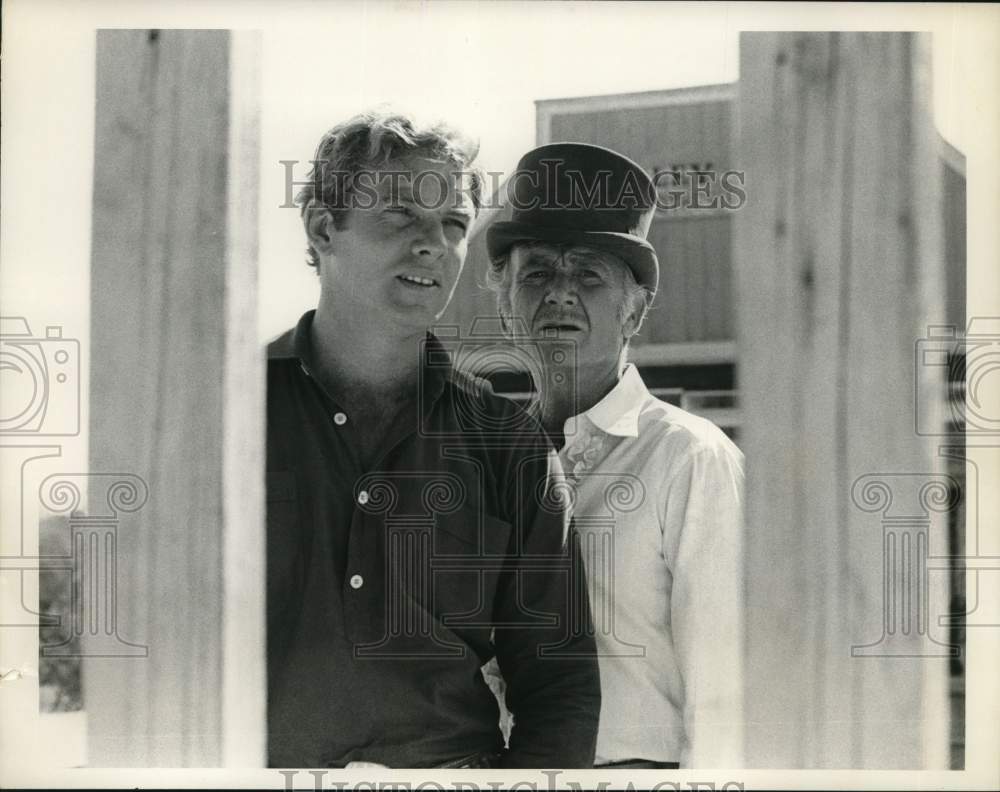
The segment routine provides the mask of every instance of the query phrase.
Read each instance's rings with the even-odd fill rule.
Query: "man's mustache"
[[[541,329],[565,329],[586,330],[588,326],[586,318],[577,313],[557,311],[544,311],[536,315],[533,323],[534,327]]]

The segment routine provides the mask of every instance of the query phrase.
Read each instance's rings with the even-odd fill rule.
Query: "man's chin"
[[[422,300],[418,301],[395,299],[385,309],[385,317],[372,317],[377,320],[390,317],[394,318],[398,323],[415,327],[426,328],[433,324],[446,310],[446,306],[442,307],[439,301]]]

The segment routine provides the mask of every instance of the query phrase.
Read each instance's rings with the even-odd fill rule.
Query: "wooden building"
[[[733,289],[733,225],[738,197],[732,190],[720,199],[718,208],[694,209],[684,204],[658,211],[648,237],[657,250],[661,271],[659,292],[640,334],[633,339],[631,357],[656,395],[712,419],[733,437],[738,436],[736,313],[739,296]],[[729,172],[731,185],[744,189],[747,201],[754,201],[754,184],[739,183],[743,170],[736,153],[735,118],[738,83],[634,93],[536,101],[536,144],[574,140],[609,147],[628,155],[655,176],[665,171],[681,174],[680,191],[689,196],[674,203],[689,204],[692,186],[703,173],[712,197],[719,195],[722,177]],[[941,207],[945,245],[946,314],[939,323],[965,326],[965,157],[942,138],[937,138],[942,174]],[[492,223],[509,217],[509,210],[487,208],[475,226],[466,265],[453,300],[441,323],[458,328],[463,337],[487,328],[495,332],[495,300],[485,286],[488,263],[484,232]],[[657,178],[660,189],[678,184],[671,178]],[[505,201],[504,185],[490,203],[495,206]]]

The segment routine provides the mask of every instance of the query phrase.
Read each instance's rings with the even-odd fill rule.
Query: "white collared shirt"
[[[681,767],[741,767],[743,763],[742,696],[743,614],[743,454],[715,424],[651,396],[634,366],[627,367],[615,388],[590,410],[565,422],[566,445],[560,454],[568,481],[574,487],[574,519],[585,562],[600,660],[602,708],[597,748],[597,764],[632,759],[681,762]]]

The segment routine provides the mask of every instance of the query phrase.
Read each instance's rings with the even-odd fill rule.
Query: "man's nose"
[[[574,306],[578,303],[578,298],[575,286],[573,280],[564,274],[557,274],[551,282],[550,287],[545,298],[546,303],[553,306]]]
[[[418,258],[435,261],[442,256],[448,246],[444,231],[443,224],[437,220],[431,219],[426,219],[419,222],[418,232],[413,242],[412,251]]]

